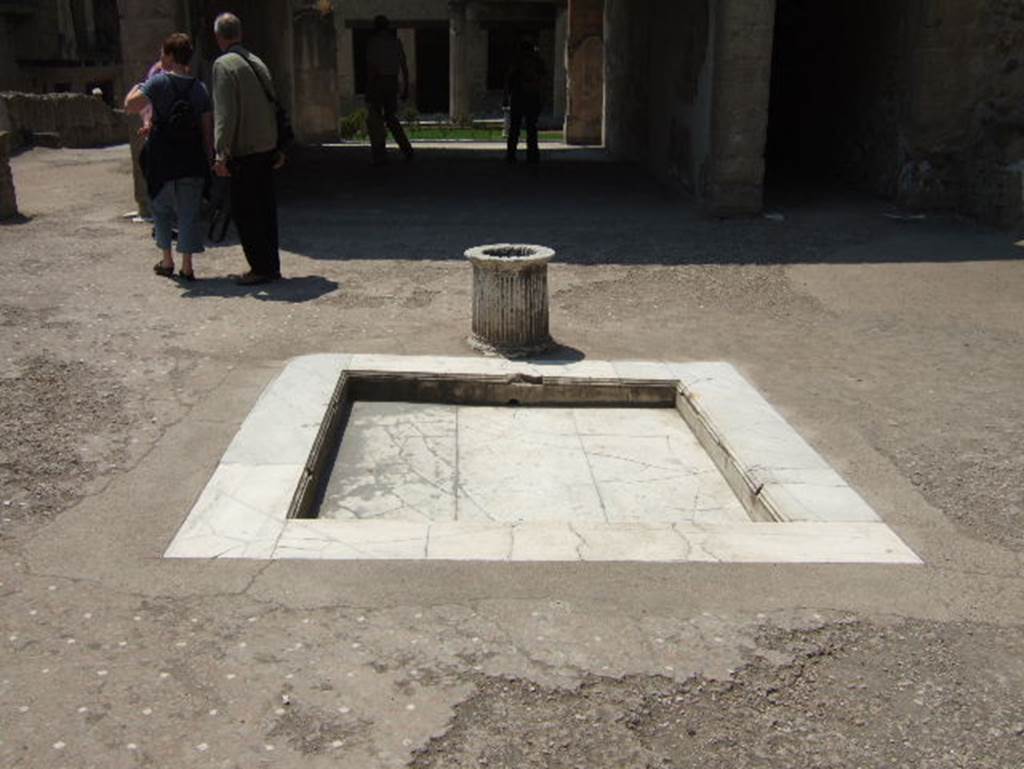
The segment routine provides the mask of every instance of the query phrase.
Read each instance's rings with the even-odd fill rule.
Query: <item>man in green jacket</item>
[[[250,268],[238,281],[241,285],[254,285],[271,282],[280,278],[277,208],[273,171],[284,161],[277,149],[276,98],[271,74],[263,61],[242,46],[242,31],[240,19],[229,12],[217,16],[214,29],[218,45],[224,53],[213,65],[215,172],[218,176],[230,177],[232,211],[243,250]]]

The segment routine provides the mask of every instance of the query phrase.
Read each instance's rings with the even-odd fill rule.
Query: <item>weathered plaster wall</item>
[[[893,3],[886,0],[839,0],[827,4],[808,0],[779,0],[778,46],[775,53],[769,179],[779,174],[781,157],[788,156],[790,170],[832,179],[895,200],[911,208],[956,209],[990,222],[1006,224],[1021,218],[1024,141],[1024,8],[1017,0],[931,0],[915,3]]]
[[[568,5],[567,80],[567,108],[565,129],[566,141],[571,144],[599,144],[603,141],[605,76],[605,0],[570,0]]]
[[[177,30],[177,2],[173,0],[118,0],[122,38],[122,60],[126,83],[133,84],[142,81],[151,65],[156,61],[162,42],[171,31]]]
[[[12,33],[14,22],[0,14],[0,90],[20,90],[22,86],[22,79],[19,67],[15,59],[14,44]]]
[[[770,3],[747,0],[608,0],[606,7],[607,30],[606,53],[607,98],[606,133],[608,148],[615,156],[644,163],[654,176],[669,186],[693,194],[709,212],[721,215],[760,211],[772,22]]]
[[[73,60],[78,57],[78,39],[76,33],[70,0],[48,0],[35,4],[34,10],[20,25],[19,33],[14,39],[16,58],[23,60],[35,60],[64,61]]]
[[[656,164],[656,160],[647,149],[647,128],[650,118],[648,63],[651,56],[650,43],[651,26],[649,17],[651,0],[605,0],[605,98],[604,133],[606,149],[616,158],[635,162]]]
[[[1024,214],[1024,61],[1024,6],[1010,0],[983,0],[972,25],[966,66],[969,98],[966,107],[966,129],[963,134],[963,166],[958,205],[962,211],[992,223],[1006,225],[1018,223]]]
[[[653,169],[661,179],[690,193],[699,194],[711,149],[710,133],[711,111],[711,76],[713,71],[711,13],[708,0],[679,0],[672,2],[657,0],[652,6],[650,45],[651,53],[648,62],[648,80],[653,98],[647,129],[647,142],[651,155],[659,160]]]
[[[296,10],[293,15],[293,66],[291,72],[295,97],[294,101],[293,122],[300,140],[333,138],[337,135],[339,107],[337,67],[337,45],[335,23],[332,13],[322,13],[314,8]]]
[[[764,152],[767,132],[772,46],[776,0],[717,0],[712,9],[713,68],[711,86],[710,158],[700,180],[700,197],[708,213],[725,216],[758,213],[763,206]]]

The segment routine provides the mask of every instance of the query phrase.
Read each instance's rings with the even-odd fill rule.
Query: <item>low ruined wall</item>
[[[110,109],[102,100],[88,95],[72,94],[34,94],[3,92],[0,96],[0,131],[7,131],[13,134],[15,147],[31,142],[34,135],[45,135],[60,146],[72,148],[85,148],[124,143],[128,138],[126,117],[123,112]]]

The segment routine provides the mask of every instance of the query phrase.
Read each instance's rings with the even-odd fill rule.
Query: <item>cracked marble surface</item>
[[[627,523],[535,521],[512,523],[319,520],[315,521],[289,521],[272,557],[317,560],[438,560],[535,562],[540,561],[625,562],[859,563],[864,562],[917,565],[920,561],[885,524],[877,523],[791,523]]]
[[[840,476],[732,366],[722,363],[508,361],[497,359],[336,354],[294,358],[261,395],[164,555],[168,557],[224,558],[413,559],[544,561],[710,561],[814,563],[921,563]],[[287,520],[288,509],[339,376],[345,371],[504,376],[521,373],[551,381],[600,382],[677,382],[680,409],[510,408],[387,403],[357,404],[337,457],[344,471],[331,478],[325,496],[325,519]],[[725,480],[752,488],[779,523],[755,522]]]
[[[448,521],[663,521],[744,522],[750,519],[718,471],[674,409],[549,408],[463,406],[397,403],[355,402],[326,491],[320,518]]]

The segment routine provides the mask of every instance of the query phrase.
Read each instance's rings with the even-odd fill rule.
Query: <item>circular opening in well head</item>
[[[484,248],[482,252],[485,256],[495,257],[523,257],[532,256],[537,253],[535,249],[524,246],[506,246],[502,247]]]

